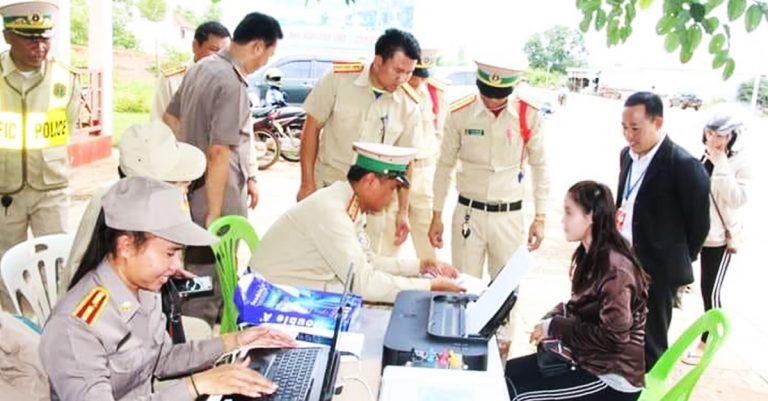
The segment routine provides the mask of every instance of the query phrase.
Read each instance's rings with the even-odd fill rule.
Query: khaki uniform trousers
[[[68,204],[67,190],[65,188],[52,190],[38,190],[25,186],[21,191],[11,196],[13,200],[11,204],[7,209],[0,207],[0,258],[13,246],[27,240],[30,228],[34,237],[53,234],[64,233],[67,222]],[[15,313],[7,288],[0,277],[0,308],[10,313]],[[55,282],[48,285],[57,285]]]

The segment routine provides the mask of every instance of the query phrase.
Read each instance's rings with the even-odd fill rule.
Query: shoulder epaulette
[[[418,104],[422,99],[420,94],[416,92],[417,91],[406,82],[401,85],[401,87],[406,94],[410,98],[416,103]]]
[[[110,296],[108,291],[103,287],[95,287],[87,294],[73,312],[73,316],[81,320],[91,328],[108,303]]]
[[[427,79],[427,84],[432,86],[441,91],[445,91],[447,86],[447,84],[433,77],[431,77]]]
[[[352,222],[356,222],[359,215],[360,209],[359,200],[357,195],[353,195],[348,204],[346,210],[348,215],[352,221]]]
[[[333,63],[333,69],[334,73],[340,74],[349,73],[357,73],[362,72],[364,68],[364,64],[360,62],[344,62],[338,61]]]
[[[186,65],[182,65],[163,70],[163,75],[166,77],[171,77],[176,75],[185,73],[187,71],[187,67]]]
[[[472,104],[476,100],[477,96],[473,94],[474,95],[469,95],[455,101],[451,103],[449,107],[451,112],[455,112],[460,110]]]

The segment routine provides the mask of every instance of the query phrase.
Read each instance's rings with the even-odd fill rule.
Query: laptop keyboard
[[[312,371],[315,366],[315,362],[320,352],[320,348],[299,348],[278,354],[273,361],[268,377],[277,384],[278,389],[274,394],[260,398],[261,400],[276,401],[304,401],[306,398],[313,380],[312,375]]]

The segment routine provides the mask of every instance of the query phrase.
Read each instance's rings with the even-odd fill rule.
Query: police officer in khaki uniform
[[[254,209],[258,201],[257,169],[252,140],[253,132],[246,77],[268,62],[283,35],[279,22],[270,16],[255,12],[245,16],[234,31],[232,41],[228,48],[201,60],[192,67],[169,105],[163,119],[174,131],[179,141],[191,144],[205,152],[208,161],[205,175],[191,185],[189,195],[193,220],[202,226],[207,227],[220,216],[237,215],[247,217],[248,209]],[[202,318],[212,325],[217,321],[221,303],[213,253],[209,247],[192,247],[185,254],[185,267],[199,275],[208,275],[214,277],[214,295],[210,297],[198,297],[186,300],[182,306],[183,314]]]
[[[356,160],[351,144],[355,141],[373,142],[408,147],[417,147],[421,128],[420,112],[415,100],[419,97],[409,86],[404,85],[411,75],[420,56],[419,44],[411,34],[395,29],[389,29],[376,41],[374,62],[370,64],[337,62],[331,72],[320,80],[310,93],[303,106],[307,113],[307,118],[302,134],[302,142],[300,151],[301,173],[301,185],[296,200],[302,200],[317,189],[345,179],[348,169]],[[404,189],[398,192],[398,202],[389,213],[396,213],[397,225],[397,237],[384,238],[385,211],[369,216],[367,227],[372,249],[379,253],[382,241],[402,243],[411,229],[408,219],[408,191]]]
[[[161,311],[159,291],[162,285],[181,268],[181,253],[184,245],[208,246],[218,239],[191,221],[184,193],[177,187],[146,177],[129,177],[118,182],[104,195],[102,211],[80,268],[74,275],[72,287],[57,304],[45,326],[40,345],[40,355],[51,384],[51,399],[55,401],[150,400],[195,400],[199,395],[241,393],[252,397],[275,392],[275,385],[245,364],[225,365],[209,369],[218,356],[239,346],[287,347],[296,345],[290,337],[277,331],[263,328],[251,329],[203,341],[173,344],[165,328],[165,318]],[[153,378],[185,377],[160,392],[152,391]]]
[[[422,119],[422,128],[418,151],[413,166],[409,202],[409,219],[411,226],[412,239],[417,255],[420,259],[436,259],[436,254],[434,248],[429,241],[428,232],[432,217],[433,195],[433,180],[436,167],[436,162],[448,109],[445,97],[445,84],[430,76],[430,69],[436,64],[440,52],[436,49],[423,49],[421,58],[417,64],[412,76],[406,84],[412,88],[418,95],[418,103]],[[400,246],[392,241],[382,241],[379,253],[384,256],[397,256]],[[388,213],[383,238],[395,238],[395,214]]]
[[[397,186],[408,185],[406,167],[416,150],[373,143],[355,143],[354,148],[358,155],[356,162],[348,171],[347,180],[336,182],[320,190],[291,208],[274,223],[262,238],[251,259],[250,266],[272,282],[341,292],[348,267],[353,263],[355,270],[353,289],[367,301],[392,303],[399,291],[409,289],[456,291],[461,289],[452,279],[458,274],[452,266],[432,260],[404,260],[376,255],[369,249],[364,228],[366,213],[382,210],[390,203]],[[433,274],[435,279],[418,278],[418,274]]]
[[[462,165],[457,174],[458,204],[452,219],[452,249],[453,264],[463,272],[481,278],[486,260],[489,274],[493,278],[523,242],[523,215],[521,209],[526,177],[525,163],[529,164],[533,188],[535,217],[529,229],[528,246],[531,250],[538,248],[543,238],[547,196],[549,188],[540,119],[535,108],[511,94],[522,69],[477,62],[477,81],[479,95],[470,95],[453,103],[447,120],[434,183],[434,213],[430,231],[430,240],[435,247],[443,247],[443,225],[441,217],[449,187],[451,175],[459,159]],[[501,348],[507,346],[512,333],[506,330],[499,334],[500,340],[506,342]]]
[[[173,95],[181,84],[184,77],[188,69],[196,62],[205,57],[218,52],[228,46],[229,42],[230,34],[226,27],[216,21],[209,21],[200,25],[196,28],[192,44],[193,60],[187,64],[173,67],[163,70],[157,81],[152,107],[150,111],[150,119],[155,120],[161,120]]]
[[[72,69],[48,57],[57,9],[56,4],[44,0],[8,4],[0,8],[4,21],[4,38],[11,48],[0,55],[0,176],[0,257],[12,246],[27,239],[27,232],[30,227],[34,236],[65,232],[68,204],[66,189],[68,185],[67,168],[67,144],[78,115],[79,101],[79,89],[76,76]],[[0,307],[12,311],[12,305],[4,284],[0,281]]]

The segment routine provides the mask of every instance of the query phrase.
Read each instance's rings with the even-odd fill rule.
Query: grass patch
[[[113,119],[112,142],[113,146],[117,146],[124,131],[131,125],[145,123],[149,121],[149,113],[139,113],[117,112],[113,112]]]

